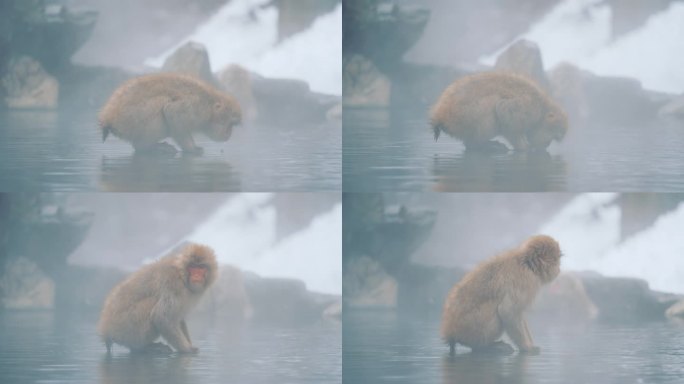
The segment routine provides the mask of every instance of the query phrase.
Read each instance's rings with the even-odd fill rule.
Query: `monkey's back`
[[[501,106],[500,101],[515,101],[517,107],[525,110],[525,116],[511,116],[512,119],[523,120],[517,125],[525,125],[540,121],[549,102],[548,98],[542,90],[530,80],[522,76],[504,72],[484,72],[461,77],[447,87],[433,107],[430,116],[431,124],[435,130],[439,129],[454,137],[463,140],[488,140],[502,134],[500,127],[502,118],[506,119],[505,110],[497,109],[497,105]]]
[[[140,348],[153,342],[159,335],[155,329],[151,320],[152,314],[156,306],[161,299],[160,293],[160,287],[163,283],[163,277],[159,274],[157,266],[161,263],[158,261],[135,272],[125,280],[117,285],[106,298],[98,326],[98,330],[104,341],[109,340],[133,349]]]
[[[168,73],[160,73],[141,76],[127,81],[115,90],[99,114],[100,127],[103,131],[103,138],[106,138],[106,133],[111,132],[116,136],[132,143],[153,144],[168,136],[167,127],[164,121],[163,109],[168,103],[182,100],[186,100],[191,113],[199,118],[210,115],[210,110],[216,97],[220,97],[218,92],[196,79],[184,75]],[[197,124],[202,125],[204,121]]]

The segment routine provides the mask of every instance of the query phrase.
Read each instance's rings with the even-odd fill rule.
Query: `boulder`
[[[2,78],[2,85],[5,103],[9,108],[16,109],[52,109],[56,108],[58,103],[59,87],[58,81],[52,76],[46,72],[40,63],[36,60],[27,56],[18,56],[10,59],[8,64],[7,71]]]
[[[665,311],[673,303],[668,300],[664,301],[654,292],[650,290],[647,281],[635,278],[621,278],[605,277],[595,274],[583,274],[579,276],[589,297],[598,308],[598,320],[609,322],[617,322],[622,323],[655,320],[661,320],[665,318]]]
[[[190,41],[181,46],[171,55],[167,58],[162,67],[162,72],[174,72],[186,74],[199,78],[212,85],[216,85],[217,83],[212,73],[208,53],[205,46],[199,43]]]
[[[548,79],[544,70],[541,52],[537,44],[529,40],[521,39],[512,44],[502,53],[498,56],[495,66],[495,70],[508,71],[520,74],[534,80],[539,86],[548,91],[550,90],[550,84]]]
[[[360,55],[354,55],[345,59],[343,63],[343,102],[344,106],[353,107],[367,107],[384,108],[389,107],[390,103],[391,83],[388,77],[379,71],[377,67],[368,59]]]
[[[219,269],[218,278],[214,284],[204,296],[198,305],[196,312],[201,315],[210,316],[223,322],[240,322],[250,319],[253,315],[253,310],[245,286],[243,272],[237,267],[230,265],[221,265]]]
[[[218,74],[220,84],[228,93],[236,98],[240,104],[242,112],[243,121],[252,121],[256,119],[258,115],[257,105],[254,93],[252,75],[248,70],[241,66],[236,64],[232,64]]]
[[[317,321],[321,319],[325,310],[335,302],[340,300],[340,296],[311,292],[307,290],[304,282],[295,279],[279,278],[264,278],[252,273],[244,273],[245,288],[253,310],[253,321],[263,323],[279,323],[298,324],[304,322]]]
[[[343,289],[344,305],[353,308],[380,308],[384,309],[395,308],[397,304],[397,299],[398,287],[396,279],[390,276],[377,261],[369,257],[361,256],[349,260],[345,265],[343,276]]]
[[[6,264],[4,273],[0,279],[0,300],[4,309],[22,310],[49,309],[53,309],[55,305],[55,282],[45,274],[33,260],[21,257],[10,261]]]
[[[312,92],[308,84],[302,80],[288,79],[279,79],[267,78],[254,74],[252,78],[253,82],[253,90],[259,113],[258,120],[271,124],[318,123],[326,121],[326,112],[339,102],[340,97]]]
[[[624,77],[599,76],[580,69],[570,64],[564,63],[555,68],[550,75],[552,92],[554,96],[566,110],[571,118],[581,118],[604,124],[631,126],[640,125],[654,119],[658,110],[662,105],[664,99],[655,97],[650,93],[644,90],[638,80]]]
[[[580,278],[572,274],[566,273],[561,273],[555,280],[541,289],[532,308],[533,313],[552,319],[554,323],[564,322],[573,323],[588,321],[597,318],[599,314],[596,306],[588,295]]]

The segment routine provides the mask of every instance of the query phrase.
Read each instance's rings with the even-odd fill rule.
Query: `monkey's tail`
[[[433,120],[430,121],[431,128],[432,126],[434,136],[434,140],[437,141],[439,137],[441,132],[444,128],[443,125],[440,124]]]
[[[105,142],[108,136],[111,131],[112,130],[111,125],[100,122],[100,124],[99,124],[102,131],[102,142]]]

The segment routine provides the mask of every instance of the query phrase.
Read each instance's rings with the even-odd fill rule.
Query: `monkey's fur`
[[[442,339],[450,346],[450,353],[454,355],[456,342],[469,347],[475,351],[484,351],[502,348],[511,349],[508,345],[498,340],[505,331],[522,352],[536,353],[540,350],[534,344],[523,315],[525,309],[532,304],[537,293],[542,285],[550,282],[559,274],[561,252],[558,244],[552,237],[539,235],[530,238],[519,247],[494,257],[482,263],[469,273],[450,290],[444,305],[441,328]]]
[[[238,102],[231,96],[220,92],[198,79],[185,75],[170,73],[162,73],[142,76],[127,81],[116,90],[100,112],[99,119],[103,142],[110,133],[132,144],[136,151],[143,151],[153,148],[166,137],[172,137],[184,152],[199,153],[203,150],[195,144],[192,133],[196,131],[202,132],[214,141],[225,142],[230,138],[234,126],[240,124],[242,120],[241,110]]]
[[[206,290],[216,279],[217,263],[213,250],[207,246],[191,243],[177,253],[165,257],[138,270],[114,288],[106,299],[98,327],[99,333],[105,343],[109,354],[113,343],[119,344],[128,348],[132,351],[140,351],[158,346],[154,341],[161,336],[177,351],[181,353],[197,352],[190,339],[184,318]],[[191,268],[201,267],[206,268],[204,285],[191,282],[189,272]]]
[[[567,118],[563,110],[532,81],[520,75],[504,72],[486,72],[466,76],[457,80],[446,89],[431,110],[430,119],[436,141],[442,131],[462,141],[468,149],[489,149],[493,144],[491,139],[502,135],[513,147],[515,151],[544,150],[549,146],[552,140],[562,141],[567,131]]]

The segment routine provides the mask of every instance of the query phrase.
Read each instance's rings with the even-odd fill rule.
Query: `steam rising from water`
[[[291,37],[277,45],[277,26],[278,12],[274,7],[260,8],[270,0],[233,0],[221,8],[214,16],[177,44],[159,56],[146,60],[144,64],[160,68],[165,59],[179,47],[190,40],[204,44],[208,49],[212,69],[218,72],[230,64],[236,63],[264,76],[279,78],[294,78],[307,81],[313,91],[341,95],[342,89],[341,59],[342,55],[342,11],[340,5],[332,12],[317,19],[310,28]]]
[[[640,28],[611,41],[612,9],[601,0],[564,0],[525,33],[513,39],[512,43],[522,38],[536,42],[541,50],[545,68],[550,69],[561,62],[566,61],[597,74],[607,76],[627,76],[639,79],[645,88],[658,91],[676,93],[684,92],[684,74],[681,69],[684,65],[684,22],[684,4],[675,2],[670,5],[668,9],[654,15]],[[479,61],[484,64],[492,65],[499,54],[505,50],[506,46],[492,54],[481,57]]]
[[[684,204],[680,204],[676,210],[662,216],[649,228],[619,243],[621,211],[618,205],[613,204],[617,194],[584,194],[575,198],[553,218],[541,228],[540,232],[554,236],[560,243],[565,255],[562,261],[562,269],[567,270],[592,270],[607,276],[622,277],[634,277],[646,280],[652,289],[677,293],[684,293],[684,281],[681,277],[684,273],[684,239],[681,235],[681,229],[684,225]]]
[[[268,203],[274,195],[269,193],[238,194],[229,200],[210,218],[184,239],[206,244],[214,248],[220,263],[232,264],[265,277],[282,277],[299,279],[305,282],[309,290],[333,294],[341,294],[341,224],[341,204],[337,204],[330,210],[313,219],[309,226],[276,242],[276,209]]]

